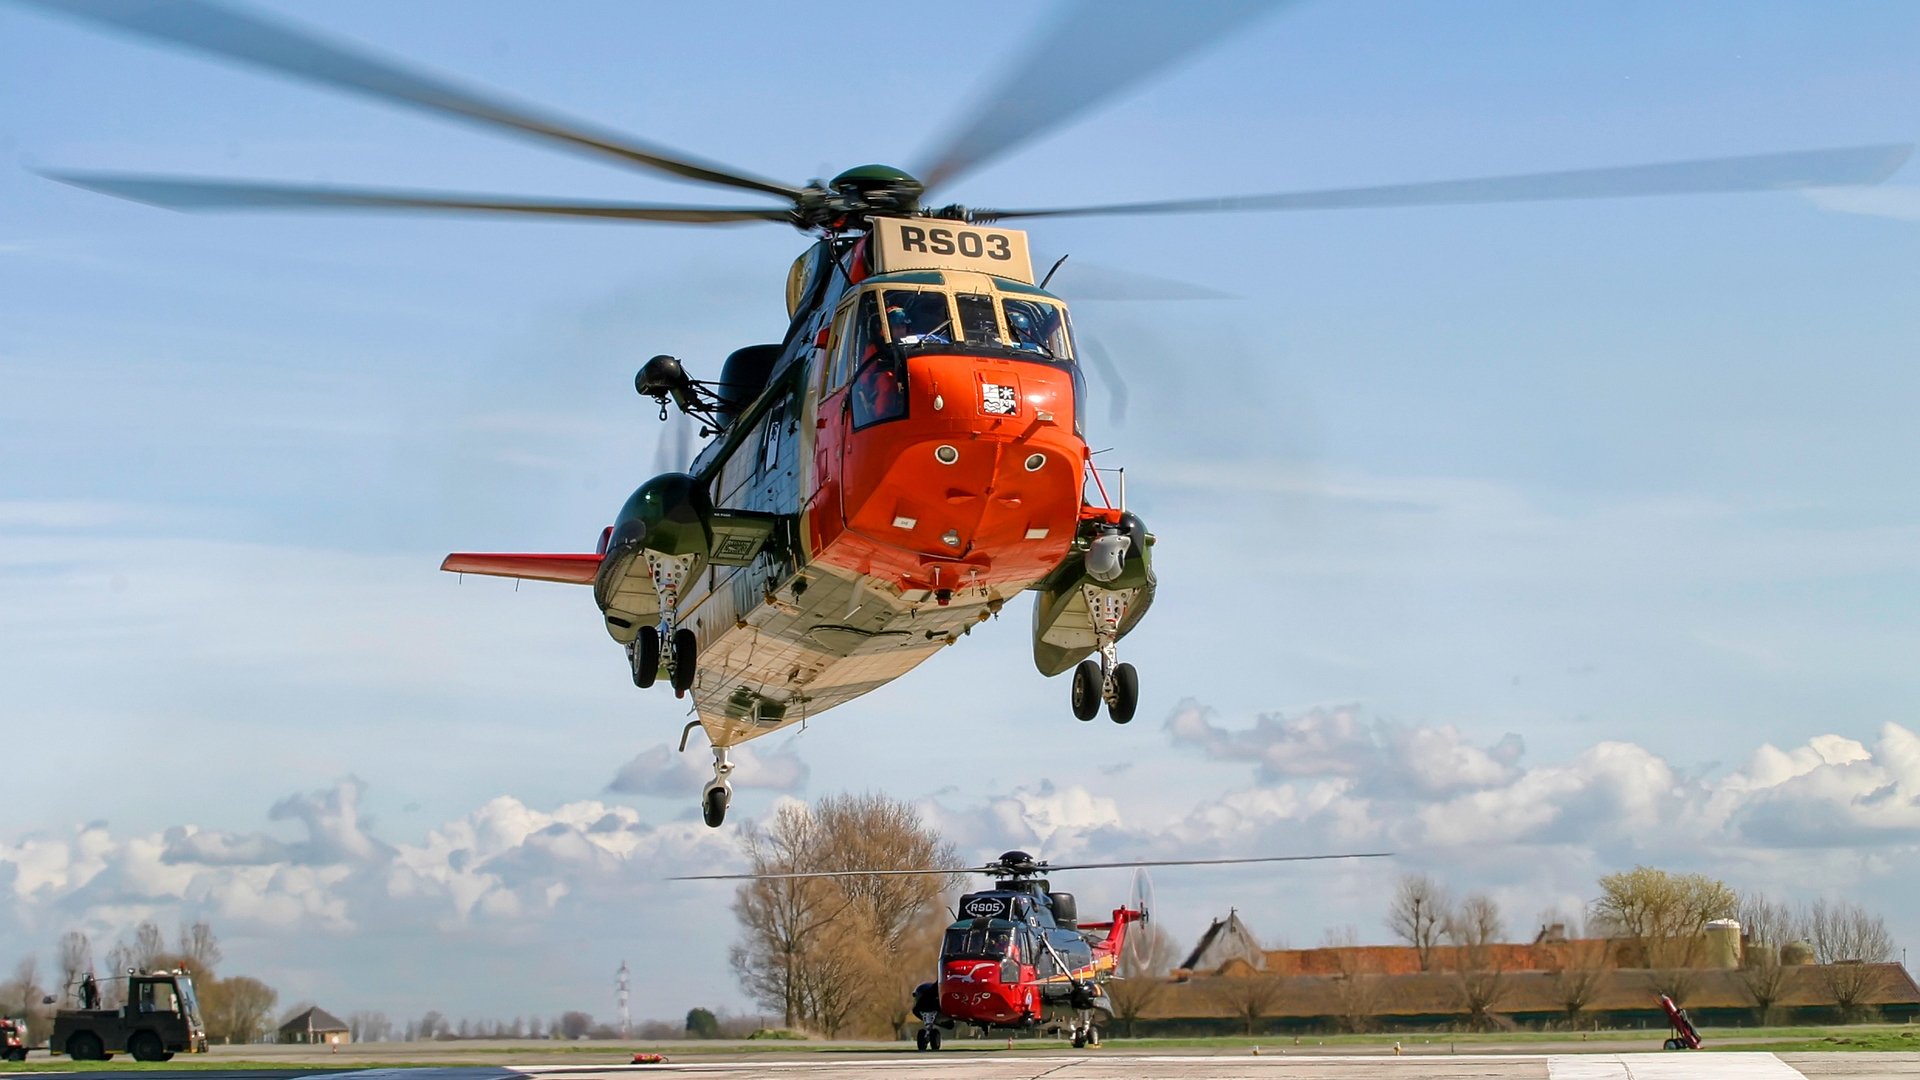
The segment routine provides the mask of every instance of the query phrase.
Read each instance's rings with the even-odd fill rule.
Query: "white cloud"
[[[614,794],[649,795],[683,799],[694,797],[712,777],[710,761],[703,748],[691,748],[683,753],[664,743],[645,749],[620,767],[606,788]],[[809,768],[793,748],[791,739],[777,748],[761,749],[750,744],[731,749],[730,758],[736,768],[730,780],[736,789],[757,789],[788,793],[804,790],[810,776]]]
[[[1293,777],[1337,776],[1354,778],[1362,790],[1407,790],[1427,796],[1494,786],[1510,780],[1525,744],[1513,733],[1486,748],[1472,746],[1452,727],[1409,726],[1382,720],[1362,722],[1357,706],[1317,708],[1296,715],[1264,714],[1257,717],[1251,729],[1232,731],[1217,724],[1209,710],[1188,699],[1166,724],[1174,743],[1197,746],[1215,761],[1256,764],[1258,777],[1267,782]]]

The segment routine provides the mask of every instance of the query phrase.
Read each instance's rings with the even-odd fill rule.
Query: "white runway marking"
[[[1618,1055],[1574,1055],[1554,1056],[1547,1059],[1550,1080],[1701,1080],[1805,1080],[1804,1075],[1770,1053],[1670,1051],[1657,1053]]]

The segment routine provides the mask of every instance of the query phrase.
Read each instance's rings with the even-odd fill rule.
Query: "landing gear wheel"
[[[696,637],[691,629],[681,628],[674,632],[671,642],[672,651],[671,682],[677,697],[683,696],[693,686],[696,669],[698,647]]]
[[[1099,1028],[1090,1026],[1087,1031],[1086,1038],[1086,1044],[1090,1047],[1098,1047],[1100,1044]]]
[[[1089,659],[1081,662],[1075,669],[1072,680],[1072,709],[1076,718],[1082,721],[1090,721],[1097,715],[1101,701],[1102,675],[1099,662]]]
[[[923,1027],[916,1032],[915,1040],[916,1044],[916,1050],[924,1052],[928,1049],[929,1040],[928,1029]]]
[[[128,1051],[136,1061],[146,1062],[163,1061],[171,1057],[165,1050],[158,1036],[150,1031],[142,1031],[134,1034],[128,1041]]]
[[[1076,1032],[1071,1041],[1071,1047],[1076,1050],[1081,1049],[1087,1044],[1083,1036]]]
[[[1113,670],[1113,696],[1108,705],[1109,716],[1116,724],[1126,724],[1133,719],[1137,705],[1138,677],[1135,668],[1130,663],[1120,663]]]
[[[23,1048],[10,1050],[6,1059],[15,1062],[24,1062],[27,1058],[27,1051]]]
[[[660,648],[661,638],[657,627],[647,626],[641,628],[632,646],[633,678],[636,687],[647,688],[654,684],[659,673],[661,654]]]
[[[104,1051],[104,1044],[98,1036],[90,1032],[80,1032],[71,1036],[66,1045],[66,1053],[72,1059],[78,1061],[103,1061],[110,1059]]]
[[[712,786],[703,793],[702,805],[703,819],[709,827],[716,828],[721,827],[730,804],[730,788],[723,786]]]
[[[931,1051],[937,1051],[941,1049],[942,1041],[942,1035],[941,1030],[937,1027],[927,1028],[927,1049]]]

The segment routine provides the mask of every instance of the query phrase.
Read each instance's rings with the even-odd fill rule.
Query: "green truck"
[[[126,984],[125,1004],[118,1008],[63,1008],[56,1012],[48,1049],[77,1061],[105,1061],[123,1050],[139,1061],[169,1061],[178,1052],[203,1053],[207,1048],[205,1025],[190,974],[176,970],[138,974],[131,971],[123,977]],[[98,1004],[91,1000],[83,1000],[83,1005]]]

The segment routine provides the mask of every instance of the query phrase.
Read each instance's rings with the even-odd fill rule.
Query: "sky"
[[[1515,939],[1595,896],[1598,876],[1646,862],[1788,899],[1853,898],[1884,914],[1900,943],[1920,943],[1920,678],[1920,495],[1910,403],[1920,391],[1920,165],[1875,189],[1506,206],[1036,223],[1036,261],[1073,255],[1055,284],[1121,373],[1126,409],[1096,373],[1089,435],[1157,536],[1158,599],[1121,654],[1142,670],[1142,704],[1131,726],[1071,719],[1066,682],[1033,672],[1024,602],[894,685],[739,753],[733,814],[717,832],[697,820],[705,752],[674,753],[684,712],[665,693],[635,691],[585,589],[440,575],[448,550],[586,550],[635,486],[676,462],[631,374],[660,351],[711,375],[728,350],[782,334],[785,269],[806,240],[783,226],[713,229],[379,217],[174,214],[49,183],[31,168],[99,169],[577,197],[733,202],[737,198],[122,39],[0,3],[0,715],[9,798],[0,821],[0,965],[84,928],[101,947],[140,920],[210,919],[236,972],[338,1013],[612,1016],[615,968],[633,966],[635,1018],[749,1007],[726,970],[730,892],[662,877],[740,868],[739,829],[791,799],[873,789],[916,802],[970,860],[1018,847],[1060,861],[1394,850],[1393,860],[1156,874],[1159,914],[1182,944],[1232,906],[1271,944],[1312,945],[1343,925],[1385,942],[1384,895],[1413,869],[1497,898]],[[1148,86],[941,192],[975,205],[1061,205],[1411,181],[1914,140],[1920,132],[1920,7],[1880,3],[1525,4],[1356,1],[1291,5]],[[1049,12],[1028,4],[789,6],[340,2],[263,9],[570,115],[794,183],[874,160],[913,167]],[[1222,298],[1114,304],[1091,298],[1128,273],[1191,283]],[[1089,911],[1126,896],[1126,874],[1087,872],[1072,883]]]

